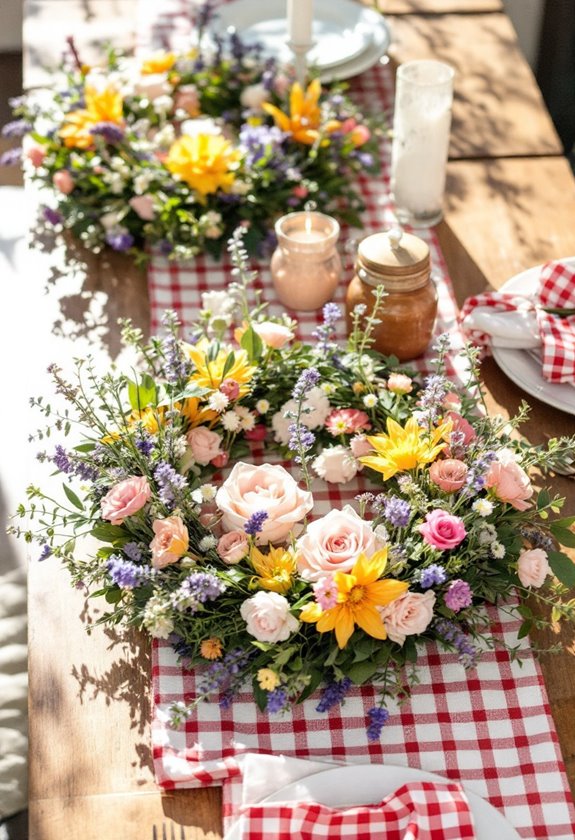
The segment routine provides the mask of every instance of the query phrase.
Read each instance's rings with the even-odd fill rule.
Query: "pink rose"
[[[257,424],[251,430],[247,430],[244,434],[245,438],[252,441],[261,441],[265,440],[267,432],[266,426],[262,424]]]
[[[135,196],[130,199],[129,203],[132,208],[140,218],[146,221],[152,221],[155,217],[154,203],[152,195],[148,194]]]
[[[75,186],[75,183],[69,171],[67,170],[59,170],[53,174],[52,181],[54,186],[57,190],[66,195],[70,194],[73,190]]]
[[[306,580],[316,581],[326,574],[338,571],[347,572],[352,568],[360,554],[364,553],[369,557],[385,545],[376,535],[370,523],[364,520],[349,505],[340,510],[333,509],[325,516],[309,524],[306,532],[297,542],[297,569]]]
[[[40,167],[44,162],[46,155],[46,149],[44,145],[38,143],[30,137],[28,136],[24,138],[23,145],[24,157],[30,161],[32,165],[36,168]]]
[[[281,349],[287,343],[293,339],[294,335],[293,331],[284,325],[269,321],[265,321],[252,325],[254,330],[266,346],[275,349]]]
[[[408,394],[412,391],[413,387],[412,379],[407,375],[396,373],[391,373],[388,379],[387,384],[388,390],[395,394],[402,395]]]
[[[435,593],[429,590],[424,593],[407,592],[379,610],[387,631],[388,637],[393,641],[403,646],[405,639],[408,635],[417,635],[423,633],[429,625],[433,617],[433,611],[436,598]]]
[[[175,93],[175,108],[186,111],[190,117],[197,117],[200,112],[198,91],[195,85],[191,84],[187,84],[185,85],[181,85]]]
[[[534,492],[527,474],[517,462],[514,453],[508,449],[498,451],[497,459],[493,461],[485,478],[485,486],[492,489],[500,500],[508,503],[517,510],[525,511],[532,506],[526,500],[532,496]]]
[[[224,531],[241,530],[254,513],[262,511],[268,514],[257,537],[258,544],[270,542],[276,543],[284,541],[295,527],[313,507],[312,493],[301,489],[289,472],[279,465],[263,464],[259,466],[238,462],[234,467],[231,473],[216,494],[216,504],[223,513],[222,524]]]
[[[518,574],[521,584],[526,587],[531,587],[538,588],[542,586],[547,576],[551,571],[546,552],[541,549],[522,550],[518,560]]]
[[[240,391],[240,387],[239,383],[235,380],[231,378],[227,378],[222,381],[219,388],[220,392],[227,396],[230,401],[234,401],[238,398]]]
[[[155,520],[152,526],[155,535],[150,545],[152,553],[152,564],[157,570],[177,561],[188,550],[189,538],[187,529],[179,516],[172,516],[161,520]]]
[[[221,445],[221,436],[215,432],[210,430],[204,426],[198,426],[190,430],[187,435],[187,442],[192,451],[192,454],[196,462],[202,465],[207,465],[213,459],[222,454]]]
[[[225,534],[219,539],[216,549],[219,556],[227,565],[233,565],[239,562],[248,554],[249,548],[249,541],[245,531],[235,530]]]
[[[101,501],[101,514],[102,518],[110,521],[112,525],[121,525],[126,517],[131,516],[144,507],[151,496],[151,490],[146,477],[131,476],[112,487]]]
[[[243,602],[240,608],[240,613],[246,624],[247,632],[261,642],[274,643],[287,640],[291,634],[297,630],[300,622],[289,612],[290,605],[286,598],[274,592],[259,591],[252,597]]]
[[[467,533],[462,520],[460,518],[440,509],[436,509],[426,514],[426,521],[419,526],[419,530],[423,537],[424,541],[433,547],[441,551],[452,549],[461,543],[465,538]]]
[[[436,460],[431,466],[429,475],[431,480],[444,492],[451,493],[461,489],[465,484],[468,471],[467,467],[462,461],[455,459]]]
[[[359,458],[365,455],[367,455],[373,452],[373,448],[365,435],[360,434],[353,437],[350,442],[351,451],[355,458]]]
[[[324,480],[330,483],[346,483],[356,476],[358,469],[358,464],[349,448],[338,444],[337,446],[327,447],[323,449],[319,456],[314,459],[312,466],[317,475]]]
[[[369,417],[367,413],[361,410],[349,408],[339,408],[332,411],[327,418],[325,422],[325,426],[330,434],[337,437],[341,434],[351,434],[370,429],[371,425]]]

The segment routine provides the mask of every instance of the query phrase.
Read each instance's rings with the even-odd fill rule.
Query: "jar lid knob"
[[[388,239],[392,250],[395,250],[399,248],[403,234],[403,231],[399,228],[391,228],[387,233]]]

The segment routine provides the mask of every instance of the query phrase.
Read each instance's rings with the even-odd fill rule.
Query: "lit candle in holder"
[[[293,310],[310,311],[319,308],[333,297],[341,275],[341,262],[336,246],[340,230],[338,222],[333,218],[322,213],[306,210],[285,215],[276,222],[275,228],[278,244],[271,261],[271,272],[274,285],[278,298],[283,305]]]

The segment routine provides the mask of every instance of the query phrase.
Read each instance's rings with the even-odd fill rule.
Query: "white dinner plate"
[[[532,396],[545,403],[571,414],[575,414],[575,387],[568,383],[551,383],[544,379],[540,362],[535,357],[525,350],[492,347],[492,354],[499,367],[512,381]],[[542,266],[539,265],[519,273],[505,283],[498,291],[505,292],[514,292],[526,296],[535,294]],[[575,256],[561,260],[571,268],[575,270]]]
[[[309,64],[318,68],[321,80],[325,82],[348,77],[362,71],[378,60],[387,50],[391,40],[387,23],[379,13],[350,0],[314,0],[312,34],[314,44],[307,57]],[[281,64],[293,63],[293,54],[287,45],[288,29],[285,0],[234,0],[218,8],[218,14],[211,26],[212,31],[221,32],[233,27],[245,42],[259,41],[263,46],[264,54],[276,57]]]
[[[302,801],[313,801],[332,807],[349,807],[376,803],[405,783],[427,781],[444,783],[448,780],[438,775],[413,768],[398,766],[370,764],[335,768],[306,777],[281,789],[263,801],[267,802]],[[519,840],[519,835],[502,814],[481,797],[466,789],[466,793],[475,823],[476,840]],[[235,822],[224,840],[239,840],[239,825]]]

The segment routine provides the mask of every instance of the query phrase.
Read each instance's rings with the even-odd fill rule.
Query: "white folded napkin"
[[[492,306],[478,306],[466,315],[464,326],[467,331],[482,333],[489,336],[491,345],[495,347],[514,349],[533,349],[541,346],[540,331],[536,313],[532,310],[499,311]]]
[[[334,763],[313,761],[280,755],[271,755],[256,753],[247,753],[237,759],[241,766],[242,778],[242,805],[254,804],[263,800],[277,791],[303,778],[331,769],[340,765]]]

